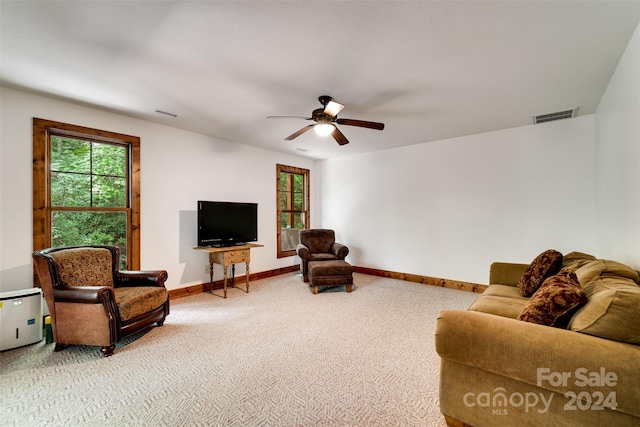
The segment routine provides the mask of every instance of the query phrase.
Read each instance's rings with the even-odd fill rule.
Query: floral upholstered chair
[[[160,327],[169,313],[169,298],[164,283],[169,275],[164,270],[150,271],[118,271],[119,249],[112,246],[94,245],[43,249],[33,253],[35,267],[50,314],[54,340],[56,344],[55,350],[59,351],[72,344],[101,346],[103,355],[109,356],[114,352],[117,342],[125,337],[150,326],[155,323]]]

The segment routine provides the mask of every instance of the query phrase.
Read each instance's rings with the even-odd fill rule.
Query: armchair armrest
[[[309,260],[310,256],[310,252],[307,246],[301,243],[299,243],[296,247],[296,251],[299,257],[303,259],[304,260]]]
[[[167,271],[163,270],[133,271],[117,271],[114,276],[114,287],[156,286],[161,287],[165,287],[165,282],[168,277]]]
[[[103,304],[105,301],[114,300],[113,292],[110,287],[104,286],[72,286],[74,287],[57,288],[53,289],[53,294],[55,302],[63,302],[87,304]]]
[[[342,244],[338,243],[333,243],[331,248],[331,252],[337,257],[342,260],[344,260],[348,254],[350,252],[349,251],[348,247]]]
[[[490,267],[490,271],[489,284],[499,284],[513,286],[517,286],[518,282],[528,266],[528,264],[524,264],[500,262],[493,262]]]

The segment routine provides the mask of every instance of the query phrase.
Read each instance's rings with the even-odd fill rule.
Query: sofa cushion
[[[640,277],[638,272],[623,264],[615,261],[598,259],[587,263],[577,269],[576,274],[580,283],[583,288],[590,282],[599,277],[617,277],[630,279],[636,283],[640,283]]]
[[[569,324],[571,330],[599,337],[633,344],[640,345],[640,287],[632,278],[599,276],[582,286],[590,301],[574,314]]]
[[[492,284],[483,291],[482,296],[491,296],[506,297],[515,299],[523,301],[525,303],[530,299],[522,296],[518,287],[513,286],[500,284]]]
[[[165,303],[168,296],[167,290],[163,287],[145,286],[139,286],[137,287],[120,287],[114,289],[115,301],[122,321],[127,321],[141,315],[149,312]]]
[[[593,255],[588,254],[574,251],[564,255],[562,263],[562,268],[568,268],[575,271],[582,266],[596,259]]]
[[[518,289],[514,287],[509,287],[518,293],[517,297],[494,294],[486,294],[492,288],[499,285],[491,285],[467,310],[472,311],[481,312],[509,318],[516,319],[529,299],[519,295]]]
[[[527,297],[532,296],[547,278],[559,272],[562,266],[563,257],[561,253],[553,249],[549,249],[538,255],[527,268],[521,278],[518,284],[522,296]]]
[[[519,320],[550,326],[565,328],[572,314],[581,306],[587,302],[587,297],[580,285],[574,272],[569,269],[562,269],[559,273],[546,279],[542,285],[533,295],[527,303],[518,317]]]

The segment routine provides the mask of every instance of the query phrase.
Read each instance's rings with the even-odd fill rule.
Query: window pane
[[[71,206],[75,207],[82,206],[89,206],[91,201],[90,198],[91,191],[90,176],[86,175],[73,174],[67,173],[51,172],[51,202],[52,206]]]
[[[93,143],[92,174],[105,175],[121,177],[126,177],[127,166],[126,159],[126,150],[124,147],[110,144],[97,143]]]
[[[285,192],[287,191],[288,187],[288,174],[284,172],[281,172],[280,175],[279,181],[280,187],[280,191]]]
[[[301,229],[304,228],[304,214],[302,213],[296,213],[291,215],[293,215],[293,228]]]
[[[126,212],[99,212],[77,211],[53,211],[52,216],[52,230],[51,247],[99,244],[118,246],[121,252],[121,263],[126,266],[127,218]]]
[[[90,173],[91,161],[91,157],[90,142],[74,139],[55,136],[51,136],[51,171],[58,171],[84,173]]]
[[[52,247],[93,244],[106,244],[118,246],[123,248],[126,243],[126,233],[127,217],[126,212],[57,211],[52,212]]]
[[[295,192],[303,192],[304,178],[304,176],[295,174],[292,175],[293,179],[293,187]]]
[[[93,184],[93,199],[92,206],[99,207],[126,207],[126,181],[124,178],[97,176],[95,176]]]
[[[287,193],[283,192],[280,192],[279,195],[279,209],[281,210],[285,210],[289,209],[289,206],[287,204],[288,200],[288,196]]]
[[[304,210],[304,199],[303,194],[299,193],[295,193],[294,195],[293,206],[293,210],[300,211]]]
[[[295,250],[297,245],[299,242],[299,229],[295,228],[283,228],[281,231],[281,250],[284,251]]]
[[[289,224],[289,214],[285,213],[282,213],[281,216],[280,225],[281,223],[281,228],[287,228],[287,227]]]

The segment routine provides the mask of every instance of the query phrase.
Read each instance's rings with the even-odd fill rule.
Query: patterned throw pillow
[[[580,285],[574,272],[569,269],[562,269],[558,274],[547,279],[529,300],[518,317],[519,320],[550,326],[565,328],[574,312],[587,302],[587,297]]]
[[[558,273],[562,267],[563,255],[559,252],[550,248],[537,256],[534,260],[527,268],[521,277],[518,286],[522,296],[529,297],[533,295],[547,278]]]

